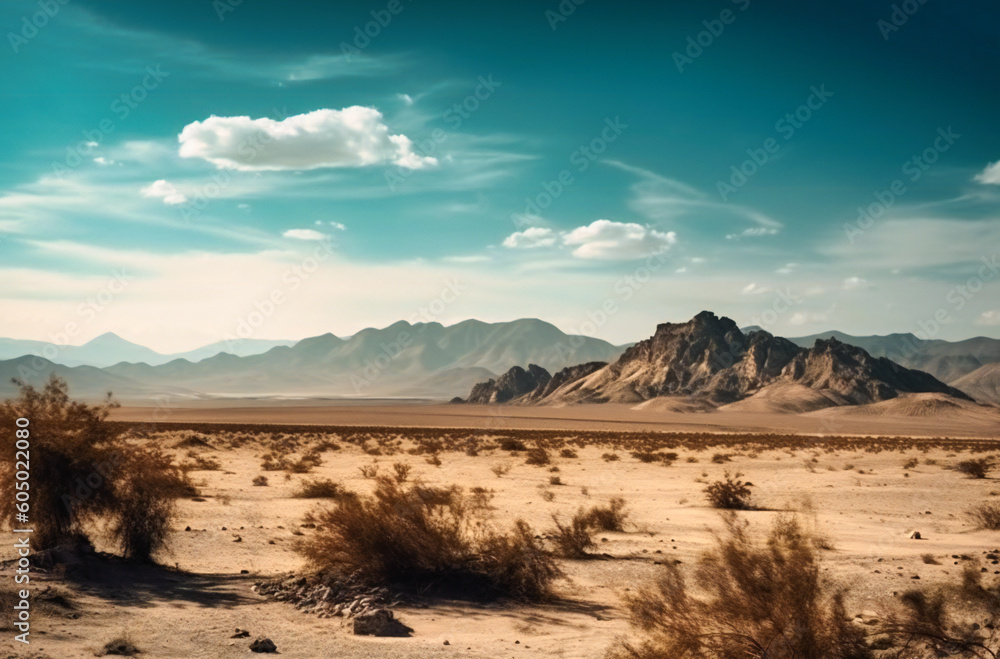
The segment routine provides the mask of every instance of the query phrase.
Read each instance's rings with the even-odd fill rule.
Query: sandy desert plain
[[[99,532],[94,556],[75,557],[69,565],[35,574],[36,597],[30,651],[13,642],[8,619],[3,620],[5,657],[89,657],[104,654],[106,644],[125,637],[147,657],[244,657],[255,638],[271,638],[281,656],[306,658],[525,657],[600,658],[621,638],[638,639],[624,597],[652,584],[670,563],[689,575],[724,527],[721,515],[706,502],[705,485],[738,470],[753,486],[755,509],[741,512],[754,538],[764,536],[777,517],[793,513],[816,538],[821,581],[846,591],[845,616],[858,628],[872,630],[898,610],[902,592],[955,583],[968,566],[1000,575],[993,552],[1000,548],[1000,533],[981,529],[967,512],[980,503],[1000,500],[1000,484],[993,478],[972,478],[953,468],[962,460],[1000,455],[1000,413],[989,407],[954,415],[913,416],[902,406],[860,416],[842,411],[796,415],[755,412],[685,413],[619,404],[542,408],[469,406],[419,402],[360,404],[314,400],[265,405],[246,401],[174,408],[122,407],[112,417],[138,442],[163,446],[189,471],[198,493],[181,500],[167,548],[156,555],[156,565],[130,563],[103,553]],[[485,497],[492,523],[502,527],[522,518],[548,547],[556,516],[565,523],[579,510],[625,500],[624,531],[595,530],[585,557],[556,559],[561,573],[547,602],[525,603],[504,597],[483,602],[460,594],[390,594],[392,611],[413,631],[410,637],[385,638],[354,636],[348,616],[311,613],[259,592],[255,584],[310,572],[295,544],[317,532],[306,514],[329,501],[301,497],[304,483],[328,480],[359,494],[373,491],[372,464],[384,475],[397,474],[396,463],[410,466],[406,479],[433,488],[459,487]],[[11,564],[5,562],[4,583],[13,578]],[[232,639],[238,628],[250,635]]]

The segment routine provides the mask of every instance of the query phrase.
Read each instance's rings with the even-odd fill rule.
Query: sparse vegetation
[[[552,582],[561,572],[525,522],[517,521],[505,532],[489,530],[489,512],[457,488],[427,488],[415,483],[407,488],[387,477],[378,477],[373,495],[341,498],[333,507],[322,509],[312,515],[321,529],[299,542],[298,549],[315,568],[373,585],[399,585],[420,588],[444,588],[490,593],[531,600],[545,599],[549,595]]]
[[[41,391],[21,383],[19,397],[0,404],[0,426],[11,429],[20,428],[15,422],[19,418],[29,419],[31,475],[32,481],[46,486],[32,489],[31,517],[35,531],[32,543],[36,551],[86,540],[90,523],[107,522],[109,531],[124,555],[131,558],[147,559],[165,544],[178,498],[191,493],[192,486],[168,456],[157,448],[136,446],[125,439],[121,427],[107,422],[108,413],[116,406],[110,399],[99,407],[70,401],[67,383],[53,376]],[[16,500],[15,458],[17,438],[13,431],[2,434],[0,464],[0,508],[5,522],[14,519]]]
[[[590,516],[581,507],[572,518],[568,524],[563,524],[555,513],[552,517],[556,529],[550,531],[555,547],[555,553],[561,557],[571,559],[578,559],[587,557],[586,550],[594,545],[592,534],[593,525]]]
[[[723,480],[711,483],[705,488],[705,492],[711,506],[715,508],[727,510],[750,510],[754,507],[751,501],[752,493],[752,484],[741,480],[743,474],[739,473],[731,474],[726,470]]]
[[[1000,505],[989,502],[985,502],[969,510],[968,515],[979,528],[994,531],[1000,531]]]
[[[597,530],[612,532],[624,532],[624,526],[629,516],[629,512],[626,509],[626,503],[624,499],[616,497],[611,499],[607,505],[603,506],[594,506],[587,512],[586,517],[588,526]]]
[[[869,659],[872,655],[865,642],[865,633],[847,619],[839,592],[829,592],[821,582],[819,564],[812,543],[793,517],[778,520],[764,543],[752,541],[746,525],[733,514],[724,515],[725,530],[717,539],[718,546],[702,558],[694,574],[701,598],[693,596],[678,566],[668,563],[654,588],[645,588],[626,598],[633,626],[644,634],[642,638],[621,640],[610,656],[616,659],[735,659],[745,657],[759,659]]]
[[[955,469],[961,473],[965,474],[975,479],[986,479],[993,466],[993,460],[990,458],[977,458],[961,461],[955,465]]]
[[[329,479],[316,479],[314,480],[304,480],[301,484],[300,489],[292,497],[299,498],[312,499],[323,498],[334,499],[345,495],[346,493],[341,485]]]

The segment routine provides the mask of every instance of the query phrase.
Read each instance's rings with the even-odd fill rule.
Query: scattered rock
[[[909,534],[909,539],[918,540],[922,539],[921,533],[918,531],[914,531]]]
[[[253,653],[273,653],[277,652],[277,646],[268,638],[259,638],[252,642],[249,648]]]
[[[368,613],[355,617],[353,630],[355,635],[362,635],[382,637],[407,637],[414,631],[394,618],[393,612],[387,609],[377,609]]]
[[[236,628],[235,633],[229,638],[246,638],[250,636],[250,632],[249,631]]]

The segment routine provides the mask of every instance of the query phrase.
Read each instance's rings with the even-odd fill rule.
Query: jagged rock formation
[[[556,403],[561,402],[640,402],[663,396],[687,396],[717,407],[742,400],[773,386],[776,398],[792,384],[825,393],[823,399],[829,404],[864,404],[891,399],[903,393],[933,392],[970,400],[964,393],[943,383],[927,373],[911,370],[835,339],[817,340],[814,346],[807,349],[762,330],[742,332],[733,320],[704,311],[687,323],[661,323],[653,336],[627,349],[617,361],[609,364],[594,362],[564,369],[547,381],[527,390],[531,380],[522,369],[513,369],[499,379],[475,386],[468,402]]]
[[[480,404],[491,403],[505,403],[525,395],[537,389],[543,388],[550,380],[551,376],[547,370],[534,364],[530,364],[527,370],[519,366],[515,366],[496,379],[492,379],[474,386],[467,402]]]
[[[819,390],[830,390],[839,394],[852,404],[865,404],[892,399],[903,393],[941,393],[967,400],[972,400],[968,395],[943,383],[928,373],[903,367],[884,357],[873,357],[863,349],[840,342],[834,338],[826,340],[818,339],[813,347],[798,354],[783,370],[782,377]]]

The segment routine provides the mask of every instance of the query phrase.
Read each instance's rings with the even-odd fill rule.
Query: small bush
[[[252,479],[252,485],[257,486],[268,486],[268,478],[263,475],[258,475]]]
[[[567,459],[574,459],[578,457],[577,453],[574,449],[565,448],[560,451],[560,457]]]
[[[711,506],[715,508],[727,510],[749,510],[754,508],[751,502],[751,484],[741,480],[742,474],[738,472],[732,475],[727,470],[723,480],[712,483],[705,488],[705,492]]]
[[[547,452],[541,448],[534,448],[527,452],[526,464],[530,465],[541,466],[550,464],[550,458]]]
[[[409,478],[410,473],[412,469],[410,465],[403,463],[396,463],[393,465],[394,477],[397,483],[405,483]]]
[[[630,514],[626,509],[626,503],[624,499],[616,497],[611,499],[607,506],[594,506],[588,512],[586,517],[588,525],[592,528],[599,530],[611,532],[624,532],[624,526]]]
[[[919,460],[916,458],[911,458],[904,463],[903,468],[905,470],[909,470],[914,469],[919,466]]]
[[[563,485],[562,480],[561,482],[561,477],[557,476],[553,476],[549,478],[549,484],[553,486],[559,486]]]
[[[717,453],[712,456],[711,460],[713,463],[720,464],[732,461],[731,460],[731,454],[721,453]]]
[[[428,488],[416,483],[406,488],[387,477],[377,477],[375,492],[371,495],[339,498],[335,506],[312,513],[311,517],[320,527],[316,533],[300,541],[297,548],[315,568],[371,586],[402,585],[422,590],[438,588],[538,600],[548,597],[552,582],[560,573],[552,558],[545,551],[529,526],[520,520],[505,532],[493,531],[488,507],[475,505],[474,499],[458,488]]]
[[[562,523],[557,515],[551,516],[556,528],[548,534],[552,536],[555,547],[555,553],[562,558],[573,559],[579,559],[587,556],[586,550],[594,545],[592,534],[592,524],[588,514],[581,507],[566,526]]]
[[[980,528],[993,531],[1000,531],[1000,507],[996,504],[987,502],[975,507],[971,509],[967,513],[976,525]]]
[[[495,474],[497,478],[501,478],[509,473],[512,467],[512,465],[504,463],[504,464],[499,463],[491,466],[491,471]]]
[[[509,437],[501,439],[499,446],[501,450],[514,452],[517,451],[524,451],[528,449],[521,440]]]
[[[122,634],[117,637],[107,642],[101,649],[97,655],[104,656],[110,655],[117,656],[136,656],[141,652],[131,638],[129,634]]]
[[[639,640],[622,639],[608,656],[618,659],[750,659],[868,659],[872,656],[865,642],[863,631],[847,619],[840,593],[830,593],[821,581],[819,564],[811,540],[794,519],[778,519],[765,542],[752,542],[745,525],[730,513],[715,548],[702,557],[695,572],[699,599],[692,595],[678,566],[669,563],[654,588],[644,588],[626,598],[633,626],[645,634]]]
[[[603,453],[601,458],[607,462],[619,461],[620,457],[618,454],[613,453]]]
[[[956,470],[975,479],[986,479],[993,466],[993,462],[991,458],[980,458],[961,461],[955,467]]]
[[[329,479],[318,479],[314,480],[304,480],[301,485],[299,490],[292,495],[295,498],[315,499],[316,498],[327,498],[334,499],[344,495],[345,491],[339,484]]]

